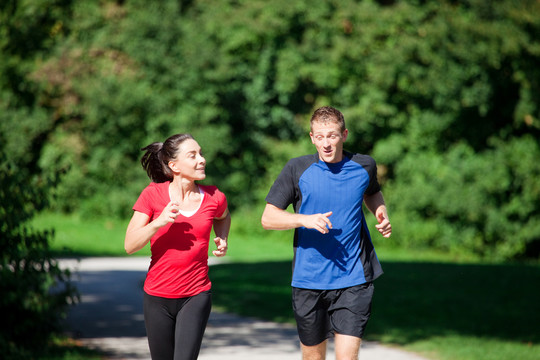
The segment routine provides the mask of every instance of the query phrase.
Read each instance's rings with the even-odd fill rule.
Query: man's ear
[[[309,135],[311,139],[313,145],[314,144],[315,144],[313,136],[313,133],[311,132],[310,131]]]
[[[343,142],[345,142],[348,136],[348,129],[345,129],[343,132],[342,136],[343,140]]]

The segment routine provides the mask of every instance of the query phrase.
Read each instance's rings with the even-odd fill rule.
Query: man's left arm
[[[392,232],[392,227],[388,216],[386,207],[383,196],[381,190],[375,193],[370,195],[364,195],[364,202],[366,206],[375,216],[379,224],[375,226],[384,238],[389,238]]]

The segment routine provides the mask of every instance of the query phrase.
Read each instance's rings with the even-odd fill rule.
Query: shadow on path
[[[80,293],[80,302],[71,308],[65,323],[66,332],[87,347],[101,351],[106,359],[139,360],[150,360],[143,315],[143,292],[142,288],[148,264],[148,258],[132,257],[128,258],[85,258],[80,261],[72,260],[60,260],[60,267],[72,269],[72,279]],[[282,324],[243,317],[231,314],[212,312],[205,334],[199,360],[245,360],[249,359],[268,360],[272,359],[287,360],[297,360],[301,358],[299,343],[295,326],[288,324]],[[383,347],[375,343],[364,343],[362,347],[362,359],[411,360],[422,360],[422,358],[399,350]],[[327,359],[334,359],[333,344],[330,343]]]
[[[142,294],[142,284],[145,277],[146,271],[113,270],[115,271],[82,271],[73,276],[80,294],[80,302],[70,310],[66,323],[67,332],[77,338],[128,337],[146,337],[144,324]]]

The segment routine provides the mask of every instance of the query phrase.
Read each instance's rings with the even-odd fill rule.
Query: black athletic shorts
[[[374,289],[373,282],[342,289],[332,290],[312,290],[292,287],[292,300],[300,341],[307,346],[317,345],[330,337],[335,333],[362,338],[366,326],[371,314],[371,306]]]

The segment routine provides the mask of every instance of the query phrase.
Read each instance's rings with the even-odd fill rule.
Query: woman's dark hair
[[[141,150],[146,152],[141,159],[141,163],[143,167],[152,181],[158,183],[168,181],[173,179],[173,174],[168,165],[169,161],[174,160],[181,144],[188,139],[195,139],[189,134],[177,134],[169,137],[164,143],[157,142],[153,143],[141,149]]]

